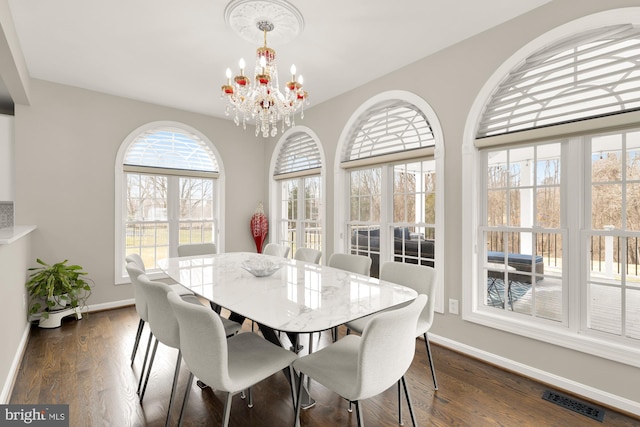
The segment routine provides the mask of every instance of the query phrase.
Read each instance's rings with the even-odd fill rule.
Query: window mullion
[[[295,243],[296,248],[305,247],[304,240],[306,225],[305,211],[306,195],[306,189],[304,179],[303,177],[297,179],[298,190],[297,197],[297,211],[296,230],[297,230]],[[293,247],[292,252],[293,254]]]
[[[394,251],[393,244],[393,232],[389,226],[393,219],[393,198],[394,174],[393,166],[386,164],[381,166],[381,171],[380,208],[380,266],[384,262],[393,260],[393,256]]]
[[[562,227],[567,230],[568,240],[568,250],[563,255],[563,259],[567,265],[563,296],[564,318],[570,330],[576,333],[586,328],[588,314],[586,310],[588,294],[586,287],[581,289],[580,283],[586,283],[589,269],[589,256],[588,237],[583,239],[581,230],[586,229],[591,222],[589,213],[591,185],[585,187],[584,182],[590,182],[590,144],[581,137],[562,142],[562,181],[561,188],[562,200],[565,207],[561,216]]]
[[[180,178],[176,176],[167,176],[167,217],[169,225],[169,250],[170,256],[174,257],[177,256],[177,245],[179,244],[180,230],[180,223],[179,219],[180,213],[180,193],[179,188]]]

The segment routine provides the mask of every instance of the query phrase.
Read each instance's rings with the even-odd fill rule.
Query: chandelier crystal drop
[[[234,123],[239,126],[241,122],[245,130],[248,119],[255,120],[256,127],[255,131],[256,137],[261,133],[263,137],[276,136],[278,132],[278,122],[280,122],[282,132],[287,128],[295,125],[295,114],[299,111],[300,117],[304,119],[304,105],[308,103],[308,94],[303,88],[303,79],[301,75],[297,76],[295,65],[291,65],[291,80],[286,83],[283,92],[279,89],[277,62],[275,50],[267,46],[267,33],[275,28],[270,21],[262,20],[257,23],[257,28],[264,33],[264,46],[256,49],[256,62],[253,81],[245,75],[245,59],[239,59],[239,74],[232,78],[232,72],[228,68],[226,72],[227,81],[221,88],[221,98],[226,99],[227,105],[225,111],[226,115],[234,114]]]

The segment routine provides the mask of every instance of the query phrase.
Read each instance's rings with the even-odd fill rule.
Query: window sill
[[[554,326],[549,323],[532,321],[522,316],[514,315],[506,315],[500,312],[494,313],[489,310],[478,309],[478,310],[464,313],[463,320],[475,323],[503,331],[552,344],[636,367],[640,367],[640,347],[601,337],[594,333],[586,333],[571,330],[560,324]]]

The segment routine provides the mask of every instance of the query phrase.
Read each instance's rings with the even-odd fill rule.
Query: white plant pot
[[[82,319],[82,314],[80,306],[75,308],[65,308],[49,312],[48,318],[41,317],[39,321],[39,327],[44,328],[55,328],[60,327],[63,318],[71,315],[75,315],[78,320]]]

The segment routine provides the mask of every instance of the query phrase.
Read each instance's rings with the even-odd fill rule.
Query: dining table
[[[297,336],[332,329],[353,320],[406,303],[416,298],[417,292],[410,288],[375,278],[319,264],[249,252],[231,252],[211,255],[201,255],[185,257],[173,257],[159,260],[158,265],[167,276],[206,300],[231,312],[236,318],[249,319],[257,324],[263,337],[276,345],[284,346],[279,332],[285,332],[292,341],[292,348],[296,350]],[[305,389],[302,407],[311,407],[314,402]],[[289,370],[284,370],[285,375],[289,378]]]

